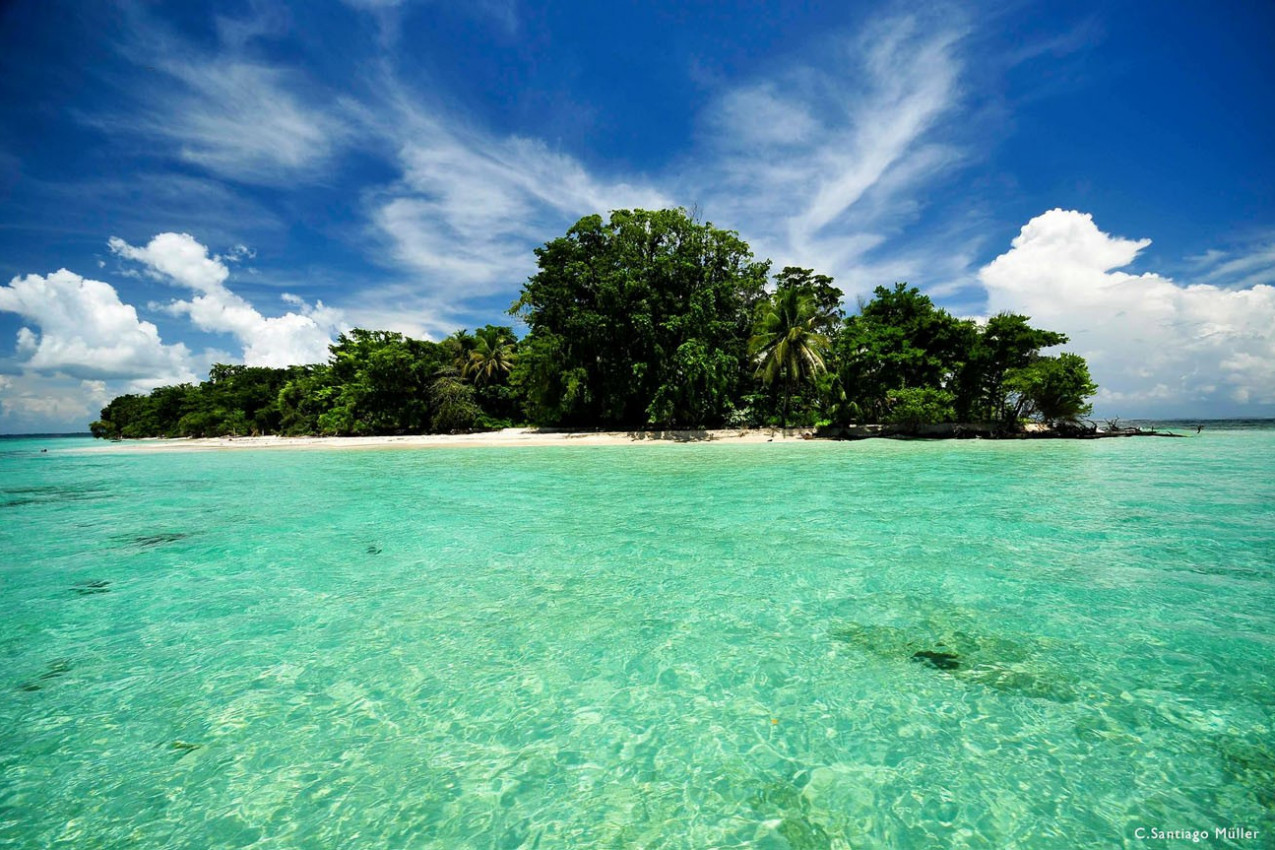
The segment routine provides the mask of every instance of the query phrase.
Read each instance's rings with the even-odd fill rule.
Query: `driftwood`
[[[1145,429],[1134,427],[1098,431],[1077,436],[1084,438],[1132,437],[1137,436],[1162,437],[1180,438],[1186,435],[1155,429]]]

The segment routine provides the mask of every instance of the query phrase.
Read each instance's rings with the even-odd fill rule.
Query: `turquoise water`
[[[1275,830],[1275,430],[1206,430],[1202,438],[1035,442],[898,442],[128,454],[80,440],[0,440],[0,846],[89,848],[1016,847],[1203,846],[1189,841],[1139,841],[1137,830],[1208,829],[1207,847],[1269,847]],[[1256,840],[1213,838],[1215,827],[1257,829]]]

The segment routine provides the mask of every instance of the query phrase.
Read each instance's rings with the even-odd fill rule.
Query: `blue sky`
[[[858,4],[637,2],[530,4],[516,0],[166,3],[95,3],[20,0],[0,6],[0,432],[81,429],[111,395],[204,376],[211,362],[310,363],[342,328],[377,326],[437,338],[455,329],[499,321],[535,264],[532,250],[583,215],[627,207],[685,206],[746,238],[760,256],[834,275],[851,305],[877,285],[908,280],[956,314],[977,317],[1011,309],[1068,334],[1103,386],[1098,413],[1123,416],[1275,416],[1275,54],[1275,7],[1268,2]]]

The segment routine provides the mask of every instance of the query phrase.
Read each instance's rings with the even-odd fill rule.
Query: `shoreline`
[[[1024,439],[1091,439],[1099,437],[1148,436],[1182,436],[1163,432],[1102,432],[1085,436],[1060,434],[1036,425],[1016,435],[993,436],[975,428],[966,431],[950,426],[930,426],[908,431],[888,426],[854,426],[821,433],[812,428],[710,429],[654,431],[567,431],[524,427],[473,433],[350,437],[286,436],[258,436],[199,438],[146,438],[107,442],[80,451],[160,452],[165,451],[190,452],[247,449],[286,450],[546,447],[575,445],[594,446],[707,443],[734,445],[756,445],[770,443],[837,442],[870,439],[936,440],[955,439],[1019,440]]]
[[[148,438],[113,441],[83,450],[139,452],[166,451],[211,451],[245,449],[293,450],[297,449],[492,448],[562,446],[570,445],[606,446],[648,444],[720,443],[725,444],[763,444],[769,442],[806,442],[814,440],[812,429],[788,429],[787,434],[778,429],[725,429],[646,432],[638,431],[547,431],[530,428],[510,428],[502,430],[476,433],[352,437],[280,436],[197,438]]]

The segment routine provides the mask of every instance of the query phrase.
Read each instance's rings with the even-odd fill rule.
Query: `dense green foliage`
[[[1092,412],[1092,405],[1084,400],[1097,392],[1097,385],[1093,382],[1084,359],[1075,354],[1063,353],[1057,357],[1039,358],[1020,368],[1010,370],[1005,377],[1004,385],[1016,417],[1036,416],[1049,424],[1073,421]]]
[[[778,383],[782,389],[781,421],[788,425],[792,391],[811,382],[826,371],[825,355],[829,347],[828,337],[819,331],[823,320],[813,295],[800,288],[781,284],[773,296],[759,304],[755,333],[750,342],[750,350],[757,363],[756,374],[768,387]]]
[[[524,395],[529,418],[545,424],[607,427],[716,425],[727,421],[751,371],[748,348],[754,309],[763,298],[768,264],[755,262],[747,245],[735,234],[696,222],[681,210],[639,211],[615,211],[608,222],[595,215],[580,220],[566,235],[536,250],[539,270],[526,284],[514,310],[530,329],[522,344],[512,380]]]
[[[396,333],[355,329],[338,337],[328,363],[284,369],[215,365],[208,380],[196,386],[160,387],[147,396],[128,395],[117,398],[101,411],[101,419],[89,426],[96,437],[255,435],[268,434],[372,435],[464,431],[478,427],[489,410],[480,405],[480,391],[498,399],[502,376],[494,373],[481,391],[459,377],[461,363],[468,363],[474,338],[437,343],[412,339]]]
[[[953,317],[912,286],[880,287],[848,318],[831,277],[787,266],[767,285],[770,263],[756,260],[738,235],[698,221],[683,210],[632,211],[583,218],[565,234],[536,250],[538,267],[511,310],[529,329],[520,341],[510,327],[488,326],[431,343],[386,331],[353,330],[338,337],[326,363],[280,369],[214,365],[207,381],[114,398],[91,428],[96,437],[199,436],[267,434],[369,435],[467,431],[519,424],[589,428],[688,428],[730,425],[841,425],[878,421],[908,427],[947,422],[984,422],[1012,429],[1029,417],[1057,425],[1087,415],[1096,389],[1084,360],[1073,353],[1046,357],[1040,350],[1066,343],[1065,335],[1031,327],[1027,316],[999,314],[982,323]]]

